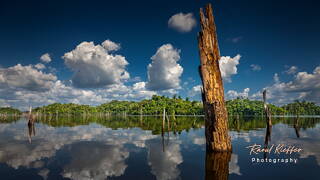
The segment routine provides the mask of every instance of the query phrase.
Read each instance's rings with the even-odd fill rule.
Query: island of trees
[[[147,99],[140,101],[119,101],[115,100],[96,106],[83,105],[70,103],[66,104],[55,103],[46,106],[38,107],[33,110],[34,113],[51,114],[70,114],[68,115],[87,114],[102,113],[110,115],[161,115],[165,107],[168,115],[203,115],[203,107],[201,102],[197,101],[192,101],[187,98],[184,99],[179,96],[173,96],[172,98],[154,95],[151,99]],[[229,116],[263,116],[263,103],[264,102],[240,98],[226,101],[226,104]],[[317,106],[314,102],[300,101],[296,101],[283,106],[278,106],[271,104],[268,105],[273,115],[320,115],[320,106]],[[8,107],[4,108],[0,108],[0,114],[20,114],[21,112],[17,109]]]

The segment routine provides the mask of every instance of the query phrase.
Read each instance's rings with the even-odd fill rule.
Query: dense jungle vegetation
[[[0,107],[0,114],[20,114],[21,112],[17,109],[9,107]]]
[[[111,115],[162,115],[164,107],[169,115],[202,115],[203,111],[202,102],[196,101],[191,101],[187,98],[183,99],[179,96],[174,96],[171,98],[163,96],[158,96],[154,95],[151,99],[146,99],[138,102],[136,101],[119,101],[115,100],[96,106],[82,105],[70,103],[66,104],[55,103],[46,106],[38,107],[33,110],[35,112],[47,114],[80,114],[103,113]],[[263,116],[263,103],[264,102],[246,99],[239,98],[226,101],[227,110],[230,116]],[[314,102],[300,101],[297,101],[280,107],[272,104],[268,105],[273,115],[320,115],[320,106],[317,106]],[[19,110],[11,108],[0,108],[0,114],[10,114],[19,113]]]

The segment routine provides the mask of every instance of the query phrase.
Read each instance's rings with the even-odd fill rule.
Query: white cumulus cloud
[[[274,84],[273,84],[264,88],[267,89],[268,99],[273,103],[281,105],[291,102],[295,100],[305,100],[320,103],[320,66],[317,66],[312,73],[304,72],[298,72],[294,75],[293,80],[287,82],[283,82],[280,80],[279,75],[275,72],[274,79]],[[259,91],[251,96],[252,98],[257,99],[261,99],[262,92]]]
[[[147,89],[156,91],[158,90],[162,90],[175,89],[180,88],[180,77],[183,71],[183,68],[177,63],[180,59],[180,50],[175,49],[171,44],[164,44],[166,45],[162,45],[157,51],[156,54],[151,57],[152,62],[148,65],[148,81],[146,85]]]
[[[122,84],[114,84],[102,89],[81,89],[73,87],[74,86],[67,85],[60,80],[56,80],[46,91],[32,91],[25,89],[20,88],[16,88],[0,87],[0,106],[12,106],[18,108],[22,110],[27,110],[28,106],[36,107],[54,103],[56,102],[63,103],[74,103],[79,104],[98,105],[113,100],[136,100],[147,99],[158,93],[154,91],[147,90],[145,87],[145,82],[139,82],[132,85],[131,86]]]
[[[32,91],[45,91],[49,90],[57,79],[57,77],[51,73],[47,74],[35,68],[31,65],[24,66],[20,64],[7,68],[0,68],[0,89],[11,89],[15,90],[16,89],[20,89]]]
[[[109,54],[109,51],[114,51],[120,48],[117,44],[107,40],[101,45],[96,45],[92,42],[82,42],[73,50],[64,54],[63,59],[65,60],[65,64],[75,73],[72,78],[72,82],[74,86],[82,88],[90,88],[101,87],[114,84],[118,84],[122,82],[121,80],[129,79],[129,74],[125,69],[128,63],[124,56],[119,55]]]
[[[178,13],[169,18],[168,25],[168,26],[174,29],[175,29],[180,32],[188,32],[192,30],[192,28],[196,26],[196,21],[192,13],[185,13],[187,14],[182,13]]]
[[[47,63],[51,62],[52,59],[51,58],[49,54],[50,53],[46,53],[44,54],[40,57],[40,60],[45,63]]]
[[[239,54],[232,58],[229,56],[222,56],[219,61],[219,64],[222,77],[225,81],[230,82],[231,82],[231,76],[237,74],[237,66],[241,57]]]
[[[129,75],[125,68],[128,63],[123,56],[110,54],[110,51],[114,51],[119,49],[120,45],[109,40],[105,40],[101,45],[94,45],[93,42],[84,42],[79,45],[73,50],[67,53],[63,56],[66,65],[74,71],[74,75],[71,81],[63,81],[58,79],[56,75],[48,72],[53,71],[51,67],[41,63],[24,66],[20,64],[11,67],[5,68],[0,67],[0,106],[12,106],[25,111],[30,106],[34,107],[46,105],[57,102],[62,103],[74,103],[79,104],[98,105],[113,100],[138,100],[150,98],[158,92],[147,89],[147,84],[154,83],[157,79],[151,78],[149,82],[144,82],[137,76],[130,81],[133,85],[127,85],[128,81]],[[175,61],[179,60],[179,51],[172,48],[165,53],[160,52],[152,58],[156,61],[164,61],[168,60],[170,62],[160,62],[160,66],[157,62],[152,64],[157,68],[159,67],[169,66],[168,70],[159,75],[172,76],[164,73],[168,72],[179,77],[173,77],[173,85],[169,85],[170,88],[179,87],[179,78],[182,72],[182,68],[178,65],[170,61]],[[177,93],[174,89],[167,89],[160,92],[168,94]],[[181,69],[180,75],[175,74],[175,68]],[[169,82],[161,81],[166,87]],[[107,88],[89,88],[92,87],[100,87],[104,86]],[[86,89],[76,87],[88,87]]]
[[[292,67],[288,68],[289,69],[284,72],[288,74],[290,75],[294,74],[298,71],[298,67],[296,66],[290,66]]]
[[[227,93],[227,99],[243,98],[248,98],[249,94],[250,88],[246,88],[242,91],[244,92],[238,92],[234,90],[229,90]]]
[[[120,49],[120,47],[121,49],[120,44],[113,42],[109,40],[105,40],[102,44],[103,47],[108,51],[116,51]]]
[[[38,69],[38,70],[42,70],[46,68],[44,64],[40,63],[39,63],[34,66],[34,67]]]
[[[193,87],[192,87],[190,91],[188,93],[189,96],[192,97],[196,96],[197,95],[201,95],[201,91],[202,85],[197,85]]]

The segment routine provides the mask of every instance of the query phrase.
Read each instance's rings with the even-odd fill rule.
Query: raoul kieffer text
[[[247,148],[250,150],[250,155],[255,154],[263,153],[267,153],[272,154],[270,153],[277,154],[287,154],[298,153],[302,151],[304,149],[291,145],[279,144],[277,145],[273,144],[269,147],[263,147],[262,145],[258,144],[254,144],[246,147]]]

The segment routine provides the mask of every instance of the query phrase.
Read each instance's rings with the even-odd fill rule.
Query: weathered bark
[[[229,171],[229,162],[231,158],[231,152],[207,152],[206,154],[206,158],[205,171],[206,169],[205,175],[205,179],[208,180],[226,180],[228,179]]]
[[[200,64],[199,71],[202,82],[203,87],[202,92],[202,98],[204,107],[205,119],[205,130],[207,149],[210,151],[232,151],[230,137],[228,134],[228,125],[227,123],[228,117],[224,99],[224,92],[223,83],[220,70],[219,63],[220,55],[217,38],[216,31],[212,9],[211,4],[206,5],[206,15],[204,15],[203,11],[204,10],[200,9],[200,17],[201,31],[198,35],[198,44],[200,55]]]

